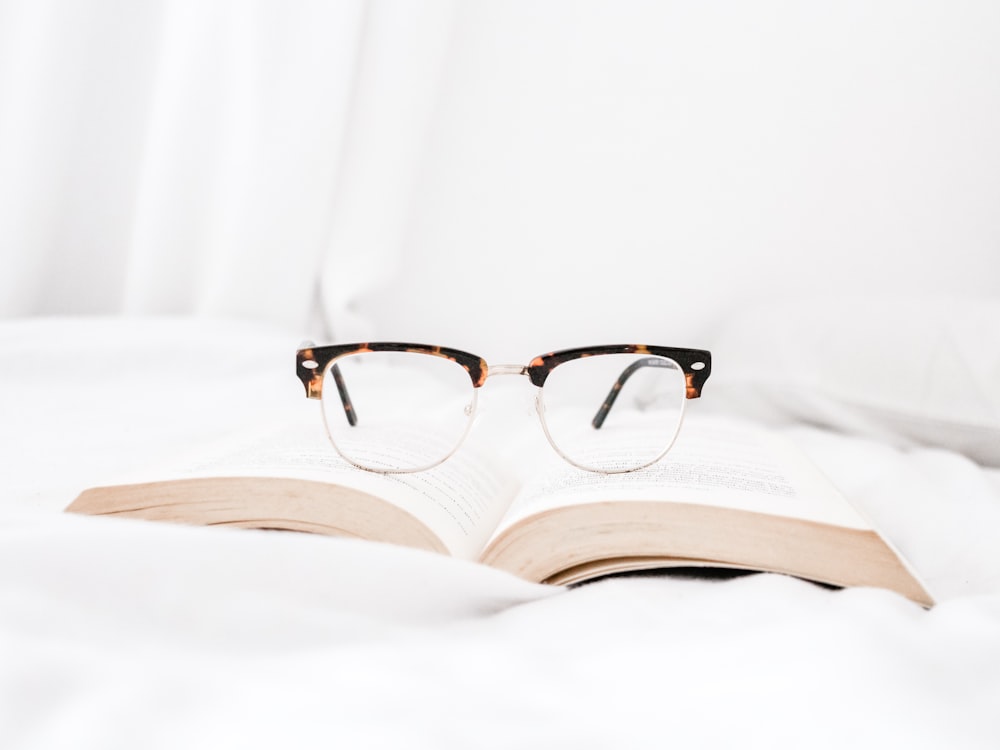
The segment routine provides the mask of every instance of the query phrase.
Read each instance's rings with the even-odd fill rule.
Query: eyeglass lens
[[[635,470],[655,462],[670,448],[680,427],[685,401],[686,383],[683,371],[677,363],[665,357],[641,354],[603,354],[571,360],[554,368],[546,380],[541,394],[542,420],[551,443],[570,462],[582,468],[609,473]]]
[[[323,390],[323,414],[328,434],[335,447],[346,460],[365,468],[384,471],[417,471],[433,466],[447,458],[461,442],[472,420],[476,396],[469,373],[460,365],[443,357],[411,352],[364,352],[340,357],[325,370]],[[338,375],[349,398],[350,410],[346,410],[336,379]],[[348,415],[353,413],[354,425]]]

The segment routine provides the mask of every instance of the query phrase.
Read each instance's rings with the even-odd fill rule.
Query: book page
[[[413,474],[382,474],[358,469],[340,457],[321,431],[312,427],[293,427],[283,426],[243,435],[197,451],[152,471],[146,470],[119,480],[116,484],[192,478],[228,477],[268,477],[302,479],[346,486],[380,497],[415,516],[436,534],[454,556],[475,560],[492,533],[516,490],[511,479],[474,450],[461,450],[438,467]],[[407,448],[415,452],[426,450],[426,445],[417,443]]]
[[[584,471],[559,460],[545,461],[525,482],[500,524],[498,533],[525,517],[555,508],[589,502],[622,501],[662,501],[698,504],[772,514],[852,528],[869,529],[869,525],[832,484],[794,445],[777,435],[739,422],[710,417],[687,418],[674,447],[666,456],[654,465],[634,472],[607,475]]]

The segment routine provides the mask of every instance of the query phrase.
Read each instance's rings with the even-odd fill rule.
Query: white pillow
[[[743,310],[729,321],[713,348],[713,375],[705,389],[706,401],[720,408],[776,421],[792,418],[886,440],[903,446],[928,445],[955,450],[985,465],[1000,466],[1000,299],[875,299],[828,297],[808,300],[775,302]]]

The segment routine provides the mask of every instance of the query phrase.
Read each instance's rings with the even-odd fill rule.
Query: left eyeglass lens
[[[341,357],[328,366],[324,374],[322,408],[327,431],[332,443],[344,458],[361,467],[378,471],[418,471],[439,464],[456,449],[466,434],[474,413],[476,392],[468,371],[456,362],[443,357],[413,352],[362,352]],[[337,381],[338,374],[356,421],[351,424]]]

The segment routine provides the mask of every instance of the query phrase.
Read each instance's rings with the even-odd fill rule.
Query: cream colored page
[[[530,515],[554,508],[582,503],[621,500],[645,500],[683,502],[767,513],[853,528],[868,529],[869,525],[818,470],[793,445],[776,435],[736,422],[714,418],[688,419],[672,451],[659,462],[648,468],[626,474],[604,475],[579,470],[560,460],[547,461],[526,481],[501,522],[499,531]]]
[[[437,468],[412,474],[378,474],[353,467],[338,456],[322,432],[311,427],[291,428],[284,427],[241,436],[172,462],[159,471],[145,471],[116,482],[123,484],[161,478],[172,479],[230,476],[249,477],[286,477],[344,485],[378,496],[396,505],[419,519],[437,535],[455,557],[477,559],[515,492],[511,480],[472,450],[461,450]],[[409,449],[415,451],[425,450],[426,446],[415,444]]]

